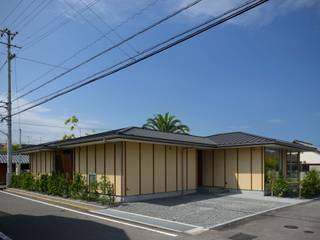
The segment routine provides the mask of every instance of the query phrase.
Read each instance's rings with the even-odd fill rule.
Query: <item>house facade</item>
[[[142,199],[172,196],[194,192],[200,188],[210,191],[225,188],[234,191],[256,191],[262,193],[266,193],[270,187],[270,179],[279,175],[292,178],[299,178],[300,163],[299,158],[301,152],[315,150],[304,145],[239,132],[220,134],[204,137],[181,134],[166,133],[134,127],[130,127],[73,139],[51,142],[25,148],[19,151],[30,156],[31,172],[36,175],[55,172],[62,173],[71,178],[76,173],[80,173],[89,181],[93,179],[100,180],[102,176],[107,176],[114,187],[115,193],[120,201],[130,201]]]

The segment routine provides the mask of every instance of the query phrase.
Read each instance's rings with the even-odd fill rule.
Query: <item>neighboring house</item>
[[[206,137],[182,134],[167,133],[135,127],[128,127],[73,139],[50,142],[21,149],[21,153],[30,154],[31,170],[32,174],[40,174],[58,172],[71,176],[75,173],[80,173],[88,180],[96,175],[98,182],[102,175],[107,176],[113,185],[117,196],[119,200],[126,201],[167,196],[173,196],[181,194],[194,192],[199,187],[211,190],[217,188],[226,188],[238,191],[252,191],[267,192],[270,187],[270,179],[275,176],[281,175],[292,178],[299,178],[299,158],[300,152],[316,150],[311,147],[241,132],[219,134]]]
[[[314,169],[318,171],[320,171],[320,148],[316,146],[311,143],[306,142],[298,140],[294,140],[294,143],[302,144],[302,145],[314,148],[317,150],[315,151],[304,152],[300,154],[300,159],[302,166],[302,170],[303,172],[307,172]]]
[[[18,165],[16,164],[20,164],[19,168],[23,171],[29,170],[29,155],[25,155],[21,154],[22,155],[17,154],[13,154],[12,158],[13,168],[12,167],[13,171],[14,171]],[[7,154],[5,153],[0,153],[0,185],[3,184],[5,184],[6,180],[7,164]]]

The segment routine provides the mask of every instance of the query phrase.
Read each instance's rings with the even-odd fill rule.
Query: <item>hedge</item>
[[[35,177],[30,173],[23,173],[19,175],[13,175],[10,187],[43,193],[55,196],[62,196],[60,197],[79,199],[90,201],[94,201],[99,202],[104,205],[114,205],[115,199],[113,186],[107,177],[103,176],[101,182],[91,183],[90,186],[86,183],[85,178],[80,174],[75,174],[73,180],[67,180],[64,175],[58,174],[54,174],[50,175],[44,174]]]

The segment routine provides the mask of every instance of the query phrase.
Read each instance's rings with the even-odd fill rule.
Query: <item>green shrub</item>
[[[101,192],[100,199],[99,197],[99,202],[104,205],[106,205],[113,206],[115,202],[114,190],[113,186],[106,176],[103,176],[100,182],[99,183],[99,188]]]
[[[314,170],[310,170],[312,171],[307,172],[302,182],[302,186],[301,195],[306,198],[311,198],[320,194],[320,173]]]
[[[91,201],[97,201],[99,197],[98,188],[98,184],[97,182],[93,182],[91,183],[90,183],[88,191],[87,198],[86,200]]]
[[[48,177],[48,184],[47,182],[48,190],[48,194],[58,196],[69,197],[70,195],[70,184],[65,178],[65,177],[59,174],[53,174]]]
[[[75,174],[73,181],[70,187],[70,193],[71,197],[76,199],[80,199],[85,198],[83,197],[87,195],[87,185],[86,185],[84,177],[79,173]]]
[[[42,193],[47,193],[48,191],[48,177],[50,177],[46,174],[44,174],[40,176],[40,181],[39,188]]]
[[[272,184],[272,191],[274,196],[283,197],[287,197],[290,191],[290,190],[288,182],[281,177],[277,178]]]

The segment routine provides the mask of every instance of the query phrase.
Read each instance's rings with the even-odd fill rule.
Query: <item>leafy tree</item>
[[[79,119],[75,116],[74,115],[70,117],[65,120],[64,124],[68,126],[69,125],[70,127],[69,128],[72,133],[70,134],[66,134],[63,136],[63,140],[70,139],[72,139],[76,137],[74,133],[73,132],[77,129],[79,130],[79,134],[81,137],[81,130],[78,125],[79,121]]]
[[[178,133],[182,133],[187,134],[191,131],[187,125],[182,124],[182,122],[173,115],[172,115],[168,112],[164,114],[165,115],[159,114],[155,115],[153,118],[149,118],[143,126],[143,128],[155,130],[163,132]]]

